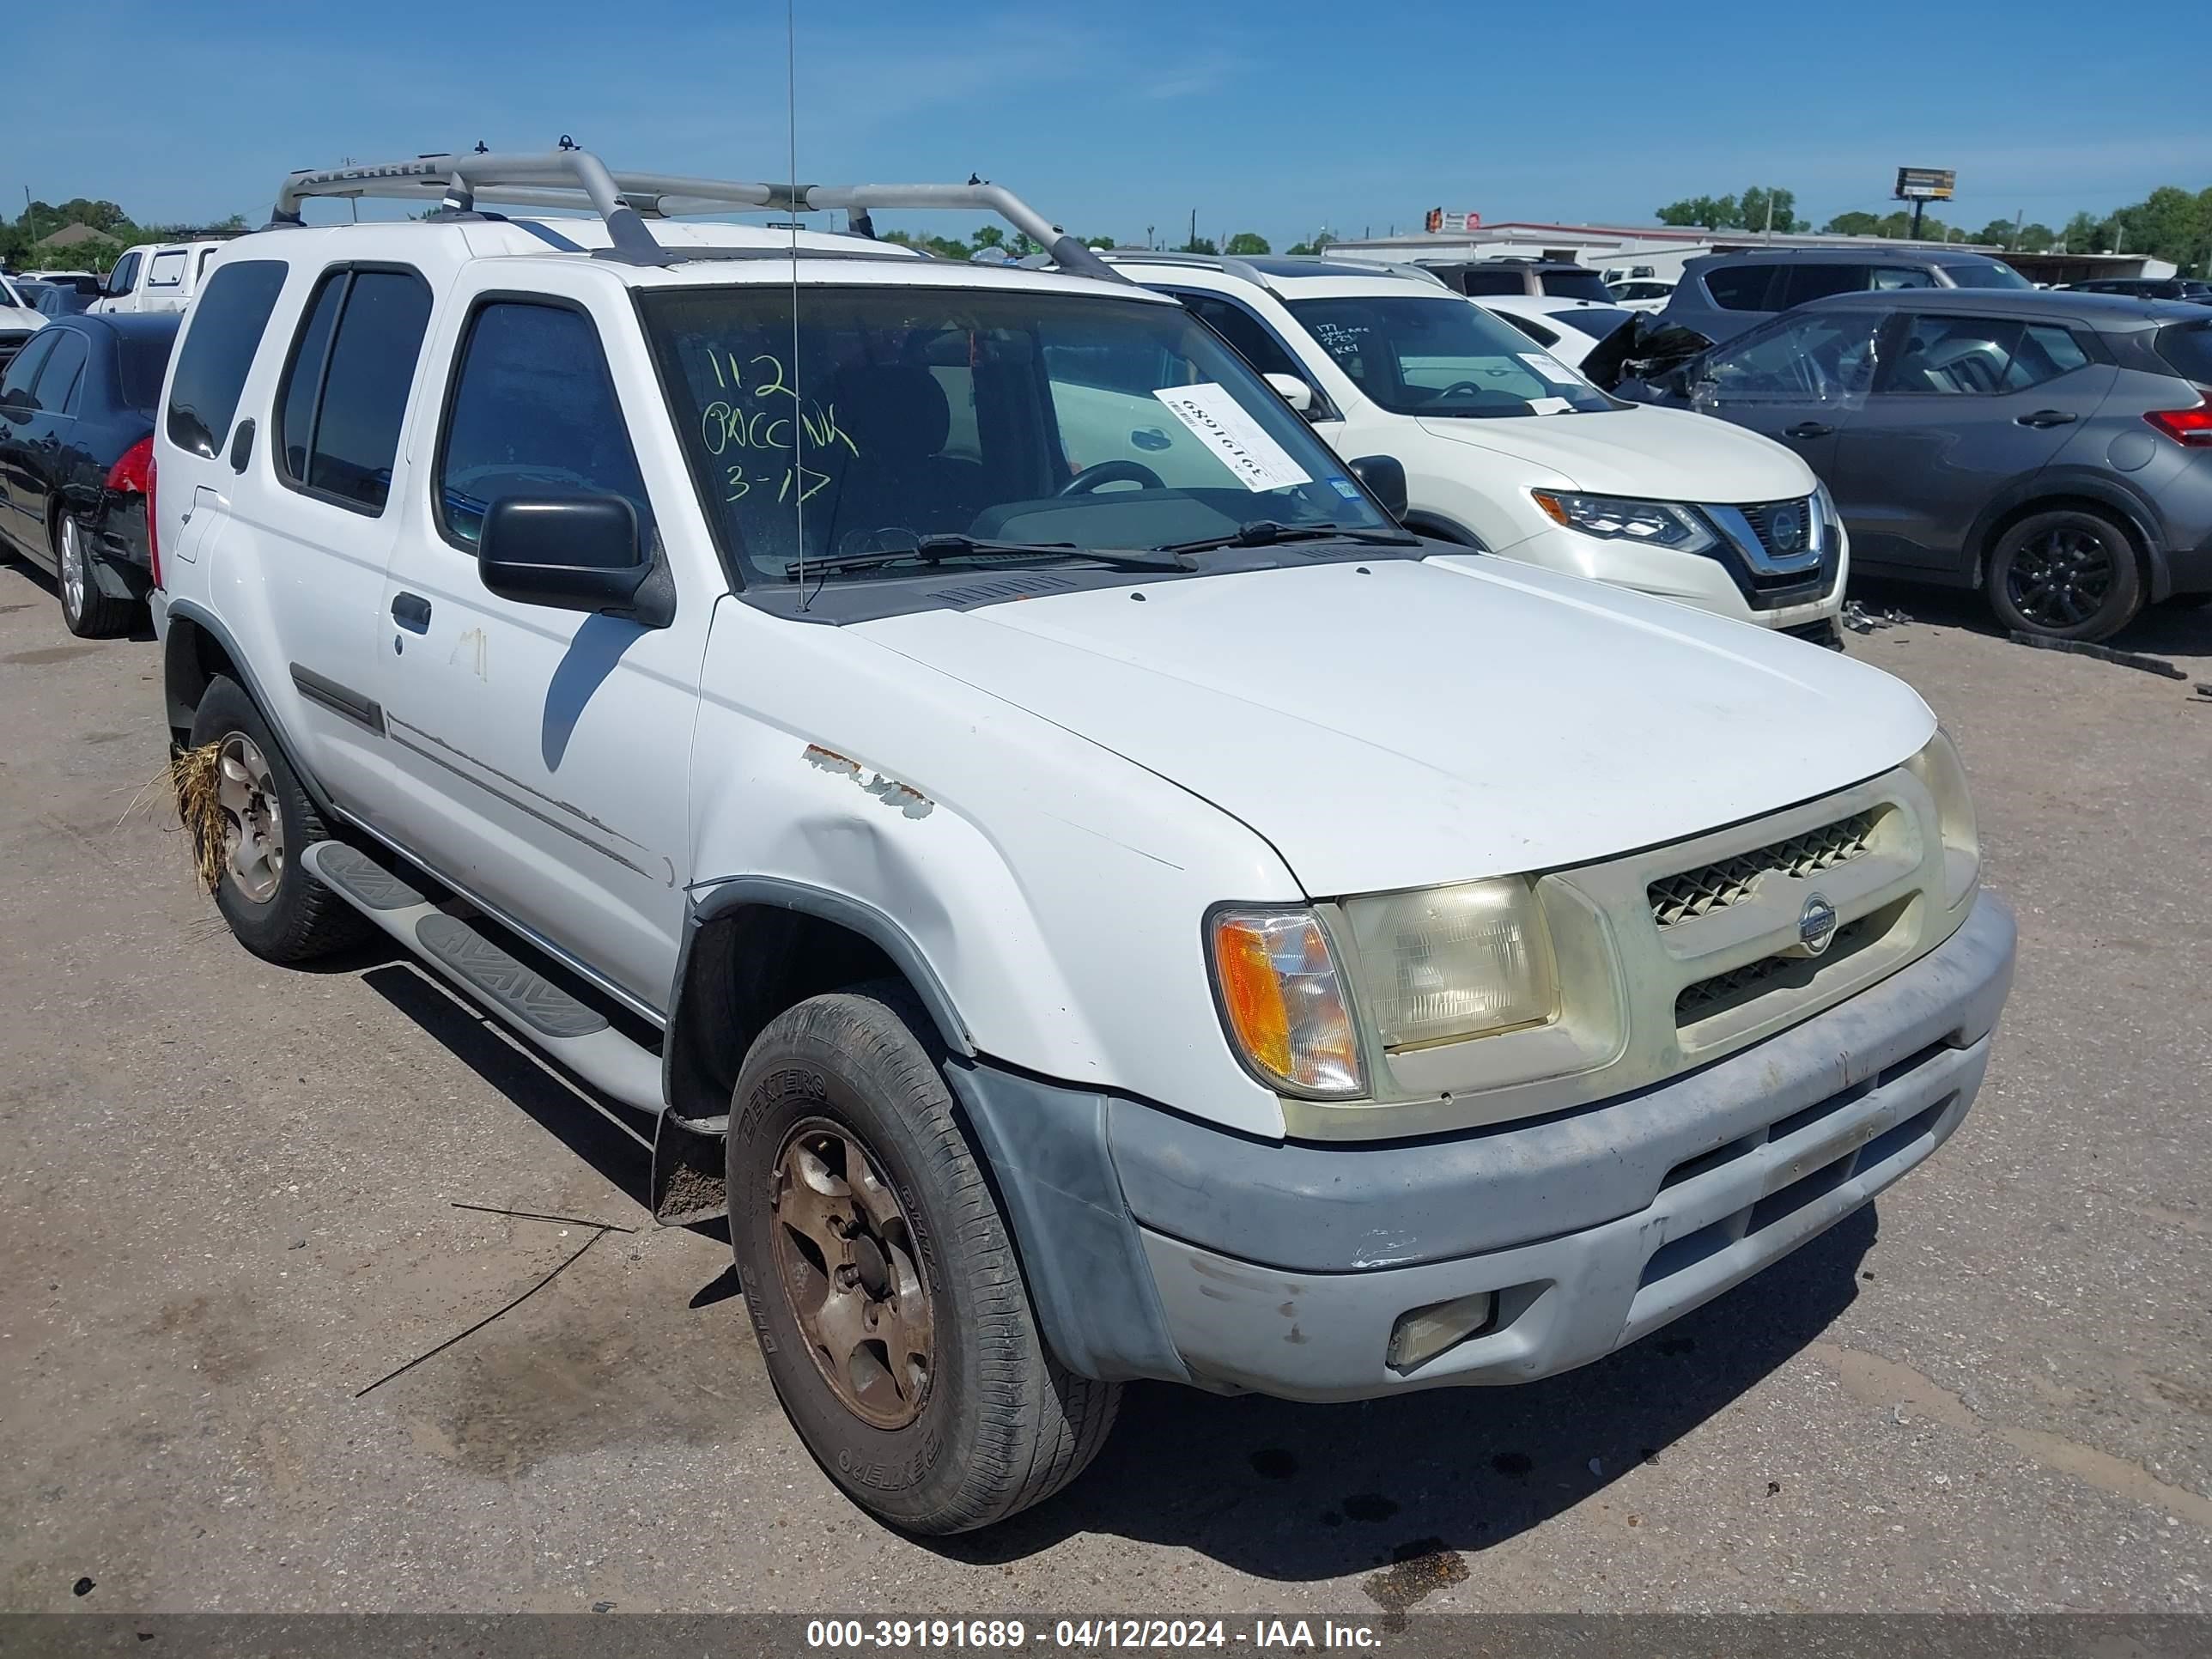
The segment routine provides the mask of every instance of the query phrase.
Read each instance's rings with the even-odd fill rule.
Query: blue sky
[[[2138,199],[2158,183],[2212,185],[2212,120],[2203,107],[2212,8],[2174,5],[2115,26],[2076,3],[1644,3],[1514,4],[1142,0],[1085,5],[797,0],[799,174],[811,180],[891,182],[983,175],[1010,185],[1077,233],[1182,240],[1194,206],[1202,235],[1255,228],[1280,247],[1326,225],[1340,235],[1412,228],[1432,204],[1504,218],[1646,224],[1660,202],[1762,183],[1790,186],[1815,223],[1850,207],[1882,211],[1896,165],[1953,166],[1960,176],[1956,221],[1972,228],[2018,210],[2048,223]],[[787,173],[784,5],[504,0],[337,8],[229,1],[207,7],[106,0],[94,23],[64,8],[17,8],[10,89],[8,199],[109,197],[143,221],[262,216],[285,170],[471,146],[538,149],[568,131],[616,166],[752,179]],[[83,64],[90,33],[97,76],[36,74],[40,57]]]

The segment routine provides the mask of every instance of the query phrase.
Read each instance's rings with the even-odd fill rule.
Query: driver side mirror
[[[1394,521],[1402,521],[1408,510],[1408,488],[1403,464],[1396,458],[1387,454],[1359,458],[1348,462],[1348,471],[1376,498]]]
[[[1313,388],[1298,376],[1284,373],[1268,373],[1263,377],[1295,412],[1311,419],[1314,405]]]
[[[508,496],[494,501],[485,512],[478,539],[479,575],[487,591],[519,603],[624,617],[648,628],[667,627],[675,617],[673,585],[664,562],[646,556],[635,505],[619,495],[550,497]]]

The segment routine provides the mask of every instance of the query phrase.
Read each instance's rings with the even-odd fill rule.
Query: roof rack
[[[1125,264],[1152,264],[1216,269],[1274,293],[1281,292],[1267,272],[1238,257],[1165,251],[1109,249],[1106,253],[1112,263]],[[1343,261],[1377,273],[1403,276],[1449,289],[1441,277],[1419,265],[1397,262],[1352,260]],[[1329,262],[1328,254],[1265,256],[1285,259],[1310,259],[1318,264]]]
[[[993,184],[823,185],[727,181],[663,173],[613,173],[592,151],[566,148],[543,153],[434,154],[396,163],[294,172],[285,179],[272,211],[271,228],[301,225],[301,204],[309,197],[434,201],[441,211],[453,215],[474,212],[477,195],[513,205],[593,210],[607,225],[612,245],[596,256],[635,264],[663,265],[717,256],[712,248],[663,246],[645,223],[646,218],[740,210],[795,212],[844,210],[856,234],[873,238],[871,210],[940,210],[990,212],[1042,246],[1058,269],[1109,280],[1126,281],[1079,240],[1062,231],[1012,191]]]

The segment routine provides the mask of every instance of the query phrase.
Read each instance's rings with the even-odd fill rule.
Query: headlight
[[[1947,908],[1954,907],[1972,890],[1978,878],[1979,857],[1978,826],[1963,767],[1953,741],[1940,728],[1934,738],[1907,763],[1907,769],[1928,788],[1936,805],[1944,855],[1944,896]]]
[[[1365,1010],[1381,1042],[1392,1050],[1413,1048],[1547,1023],[1558,1016],[1559,1002],[1552,944],[1531,885],[1524,879],[1510,878],[1351,900],[1344,906],[1359,962],[1358,981]]]
[[[1699,552],[1716,544],[1711,530],[1686,508],[1671,503],[1540,490],[1530,492],[1539,507],[1559,524],[1595,538],[1662,545],[1680,552]]]
[[[1310,1095],[1358,1095],[1364,1088],[1353,1024],[1328,941],[1316,918],[1308,911],[1227,909],[1213,914],[1208,929],[1208,944],[1217,994],[1231,1039],[1248,1065],[1273,1086]]]

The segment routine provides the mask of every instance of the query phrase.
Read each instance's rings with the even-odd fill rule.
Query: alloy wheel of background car
[[[65,626],[79,637],[109,637],[126,629],[133,607],[129,600],[116,599],[102,592],[93,571],[82,528],[74,516],[61,514],[56,540],[57,587]]]
[[[2100,640],[2115,633],[2134,617],[2142,605],[2142,582],[2132,544],[2119,526],[2101,514],[2083,509],[2057,508],[2031,514],[2013,526],[1999,541],[1991,558],[1989,577],[1990,606],[2010,629],[2053,639]]]

